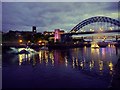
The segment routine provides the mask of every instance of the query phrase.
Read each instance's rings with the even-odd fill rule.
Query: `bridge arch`
[[[118,21],[118,20],[107,17],[99,16],[95,16],[97,17],[92,17],[84,20],[75,26],[70,32],[74,32],[73,31],[75,32],[79,30],[83,27],[89,24],[99,22],[105,22],[113,24],[119,27],[120,27],[120,21]]]

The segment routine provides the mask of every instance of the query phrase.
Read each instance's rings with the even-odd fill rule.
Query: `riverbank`
[[[60,49],[75,48],[80,48],[87,47],[91,47],[91,44],[94,48],[97,44],[98,47],[103,48],[108,47],[106,46],[111,46],[120,47],[120,43],[113,43],[115,44],[111,43],[111,44],[107,42],[97,42],[99,43],[95,42],[94,43],[90,42],[82,42],[80,43],[50,43],[45,45],[33,44],[29,45],[23,44],[7,43],[3,43],[2,46],[3,49],[8,49],[9,47],[22,48],[26,48],[27,46],[34,49],[38,49],[42,47],[48,47],[50,49]]]

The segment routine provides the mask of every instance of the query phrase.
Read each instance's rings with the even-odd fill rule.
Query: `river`
[[[3,81],[2,83],[3,89],[6,88],[107,88],[110,86],[112,77],[114,72],[114,67],[116,64],[120,55],[120,48],[116,48],[115,46],[110,46],[112,47],[100,48],[93,48],[89,47],[79,48],[66,49],[62,50],[39,50],[35,52],[37,53],[23,54],[15,54],[11,53],[11,50],[7,50],[7,51],[2,53],[2,72],[3,70],[2,77]]]

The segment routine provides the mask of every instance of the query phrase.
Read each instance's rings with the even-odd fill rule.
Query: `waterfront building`
[[[58,42],[56,41],[60,42],[61,40],[61,34],[64,34],[64,30],[56,29],[54,31],[54,42]]]

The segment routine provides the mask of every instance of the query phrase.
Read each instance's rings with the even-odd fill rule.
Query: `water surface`
[[[59,50],[39,50],[38,52],[29,54],[19,54],[19,55],[11,53],[10,49],[9,51],[3,53],[3,80],[3,88],[66,88],[64,87],[71,88],[108,88],[110,84],[112,76],[114,72],[114,67],[117,62],[118,59],[120,54],[120,48],[117,48],[113,46],[109,47],[103,48],[95,48],[97,49],[84,47],[85,48],[78,48]]]

